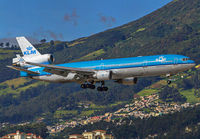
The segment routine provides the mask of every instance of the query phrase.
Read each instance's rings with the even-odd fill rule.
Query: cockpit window
[[[183,58],[182,61],[186,61],[190,59],[189,58]]]

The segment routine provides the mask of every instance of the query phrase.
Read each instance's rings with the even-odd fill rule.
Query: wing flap
[[[55,74],[65,76],[67,76],[69,72],[72,73],[77,73],[85,76],[89,76],[94,74],[95,72],[95,70],[94,69],[80,68],[74,68],[68,67],[58,66],[45,64],[41,64],[29,62],[25,62],[28,64],[37,66],[41,67],[45,67],[44,70],[44,71]]]
[[[67,71],[55,69],[48,68],[44,68],[43,72],[44,71],[50,73],[59,75],[63,76],[67,76],[69,72]]]

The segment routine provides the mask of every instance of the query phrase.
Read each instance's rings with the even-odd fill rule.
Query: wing
[[[68,67],[58,66],[45,64],[41,64],[29,62],[25,62],[28,64],[37,66],[42,67],[44,67],[44,70],[43,71],[50,73],[59,75],[63,76],[67,76],[69,72],[70,73],[78,73],[76,74],[80,77],[85,77],[88,76],[86,77],[90,76],[89,77],[93,75],[93,73],[94,75],[96,70],[92,69],[82,68],[74,68]]]

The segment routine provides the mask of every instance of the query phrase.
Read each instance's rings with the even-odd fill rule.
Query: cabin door
[[[143,74],[146,75],[147,75],[149,71],[148,70],[148,62],[146,61],[144,61],[143,66]]]

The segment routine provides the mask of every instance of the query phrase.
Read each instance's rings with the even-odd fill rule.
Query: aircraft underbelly
[[[185,64],[175,64],[177,65],[171,64],[173,65],[167,65],[151,66],[137,67],[133,68],[117,69],[111,71],[113,71],[113,75],[112,78],[115,79],[120,79],[128,77],[139,77],[152,76],[156,76],[168,74],[174,74],[179,72],[184,71],[192,67],[189,66],[189,68],[187,63],[187,65]]]
[[[184,71],[195,65],[191,64],[191,66],[187,64],[173,64],[171,65],[167,65],[151,66],[137,67],[131,68],[113,69],[112,70],[112,78],[113,80],[117,79],[121,79],[129,77],[139,77],[152,76],[156,76],[168,74],[175,74],[179,72]],[[65,77],[63,76],[53,74],[49,75],[41,76],[33,76],[32,78],[34,79],[51,82],[67,83],[70,82],[81,82],[85,80],[76,80],[74,79],[75,75],[74,73],[69,73],[68,76]],[[99,81],[97,80],[93,79],[96,81]]]
[[[144,72],[144,71],[143,67],[138,67],[134,68],[130,68],[116,69],[112,70],[113,75],[112,73],[112,79],[120,79],[128,77],[132,77],[143,76]]]
[[[167,74],[171,72],[173,72],[174,66],[175,65],[162,65],[158,66],[147,66],[143,67],[144,69],[144,75],[142,76],[154,76]]]

